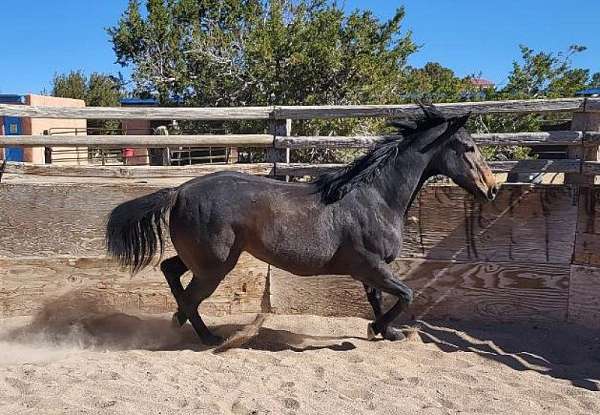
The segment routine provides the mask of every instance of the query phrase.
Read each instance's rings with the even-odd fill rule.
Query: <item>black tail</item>
[[[162,255],[164,249],[163,228],[166,223],[165,215],[173,205],[177,194],[177,189],[164,189],[155,193],[126,202],[116,207],[109,215],[106,232],[106,242],[108,253],[118,259],[121,265],[129,267],[133,273],[137,272],[150,264],[158,251]]]

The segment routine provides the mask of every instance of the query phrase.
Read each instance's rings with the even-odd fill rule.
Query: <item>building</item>
[[[83,119],[55,119],[20,117],[0,117],[0,135],[73,135],[78,134],[85,135],[87,130],[87,121]],[[66,148],[49,148],[37,147],[35,148],[10,148],[0,149],[0,159],[19,162],[28,162],[38,164],[50,163],[70,165],[77,165],[88,164],[88,147]],[[2,94],[0,98],[0,103],[4,104],[55,107],[85,107],[84,100],[37,95],[14,95]]]
[[[600,97],[600,87],[596,87],[594,88],[590,88],[580,91],[579,90],[576,94],[577,96],[590,97]]]

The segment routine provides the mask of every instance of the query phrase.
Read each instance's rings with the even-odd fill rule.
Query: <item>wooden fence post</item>
[[[597,322],[600,315],[597,299],[600,294],[600,264],[598,252],[600,245],[600,233],[597,228],[595,219],[597,215],[598,203],[596,199],[595,174],[586,174],[584,167],[582,165],[582,174],[565,174],[565,184],[576,184],[578,209],[570,276],[569,281],[569,296],[567,316],[568,321],[594,327],[599,327]],[[584,102],[583,111],[574,113],[571,129],[576,131],[591,132],[600,131],[600,112],[586,112],[586,102]],[[574,146],[569,152],[569,157],[580,158],[582,162],[600,160],[599,145],[592,143],[586,144],[586,137],[584,133],[582,146]]]
[[[582,111],[574,112],[571,126],[571,130],[576,131],[600,131],[600,113],[596,112],[586,112],[585,102]],[[596,161],[600,160],[599,147],[597,144],[591,145],[586,145],[584,134],[582,146],[573,146],[569,147],[568,154],[569,158],[574,159],[580,159],[582,163],[585,161]],[[565,184],[594,185],[594,175],[586,175],[583,171],[583,164],[581,173],[569,173],[565,174]]]
[[[279,149],[275,148],[276,137],[280,136],[283,137],[287,137],[291,136],[292,120],[288,119],[280,120],[279,118],[274,120],[270,121],[270,132],[273,136],[273,147],[267,150],[267,161],[274,164],[272,176],[277,177],[277,163],[283,162],[288,164],[290,161],[290,149]],[[289,176],[286,176],[286,181],[289,181]]]

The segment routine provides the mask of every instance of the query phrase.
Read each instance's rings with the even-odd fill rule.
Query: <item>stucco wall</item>
[[[42,135],[47,130],[57,128],[68,130],[80,129],[83,136],[87,127],[87,120],[72,119],[23,118],[23,135]],[[85,101],[77,99],[63,98],[30,94],[26,96],[26,104],[34,106],[59,107],[85,107]],[[58,164],[87,164],[87,147],[80,147],[78,148],[60,148],[60,151],[68,150],[72,150],[68,157],[74,160],[54,162]],[[45,163],[44,151],[42,147],[24,149],[24,161],[39,164]],[[75,135],[71,132],[65,132],[64,135]]]

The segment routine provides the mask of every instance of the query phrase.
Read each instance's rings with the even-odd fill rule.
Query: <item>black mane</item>
[[[341,199],[350,192],[364,184],[369,184],[384,171],[392,165],[399,155],[408,148],[411,143],[417,139],[421,133],[448,121],[444,115],[434,107],[421,105],[425,117],[414,120],[397,120],[389,123],[397,129],[397,136],[390,137],[379,143],[365,155],[355,160],[347,166],[329,173],[322,174],[313,182],[317,188],[317,192],[321,194],[322,201],[327,204],[333,203]]]

